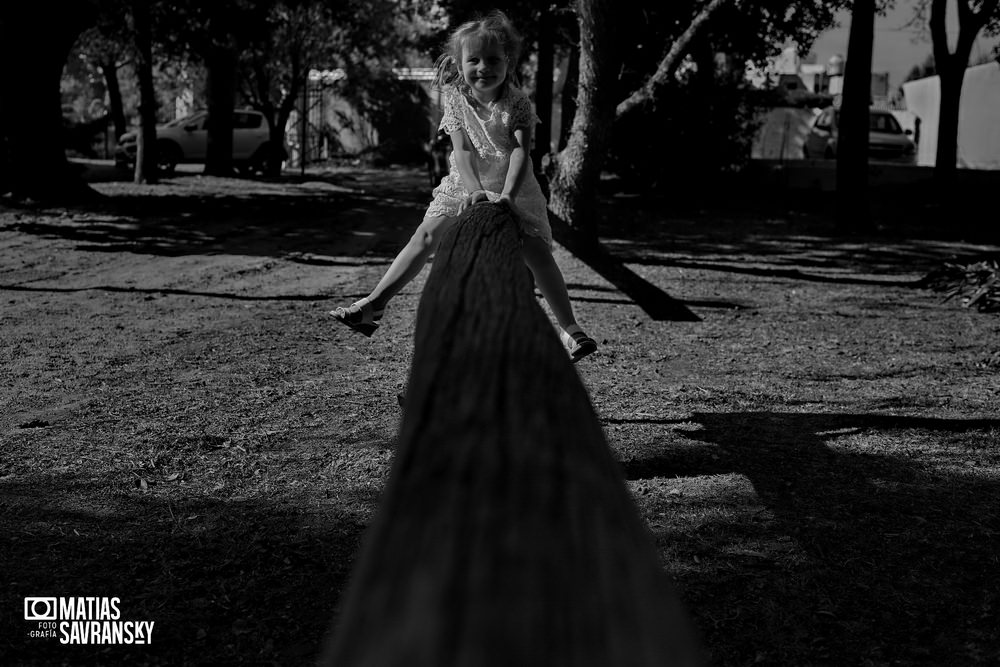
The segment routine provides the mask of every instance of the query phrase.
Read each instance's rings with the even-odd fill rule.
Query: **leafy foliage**
[[[757,128],[755,106],[744,84],[721,80],[712,86],[711,94],[707,97],[705,88],[692,81],[679,82],[670,93],[670,103],[630,113],[617,123],[614,130],[614,141],[607,166],[639,191],[662,189],[693,192],[710,183],[714,175],[738,169],[747,163],[750,153],[750,145]]]
[[[981,312],[1000,312],[1000,259],[992,258],[969,264],[946,263],[928,273],[923,281],[926,286],[945,295],[945,300],[958,299],[963,306],[969,308],[974,307]]]
[[[847,3],[795,3],[781,0],[753,3],[727,3],[719,8],[690,46],[688,58],[667,88],[660,93],[658,102],[644,105],[641,110],[625,114],[616,124],[610,167],[642,190],[670,182],[672,190],[705,184],[713,175],[738,169],[748,161],[752,140],[757,128],[756,109],[763,100],[748,89],[743,80],[743,63],[752,62],[761,66],[789,40],[806,46],[833,23],[835,12]],[[622,99],[644,84],[674,40],[685,30],[703,3],[692,1],[675,3],[628,2],[621,11],[628,13],[629,36],[624,55],[618,95]]]

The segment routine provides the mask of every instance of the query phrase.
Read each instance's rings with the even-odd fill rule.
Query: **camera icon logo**
[[[57,599],[54,597],[24,597],[24,619],[27,621],[52,621],[57,620],[58,610]]]

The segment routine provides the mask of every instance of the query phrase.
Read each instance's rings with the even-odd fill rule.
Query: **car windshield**
[[[199,121],[203,115],[202,113],[195,114],[175,119],[165,123],[164,127],[173,127],[180,126]]]
[[[869,118],[870,131],[888,134],[901,134],[902,130],[896,119],[892,114],[886,113],[870,113]]]
[[[877,132],[885,134],[903,134],[902,129],[895,117],[890,113],[882,111],[871,111],[869,114],[869,130],[872,132]],[[834,113],[834,120],[839,128],[840,111]]]

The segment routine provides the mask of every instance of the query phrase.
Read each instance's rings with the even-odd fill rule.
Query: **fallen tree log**
[[[691,665],[701,664],[691,627],[626,487],[621,469],[611,454],[585,388],[534,295],[532,279],[522,259],[514,220],[503,205],[473,206],[443,240],[420,300],[415,337],[415,348],[396,457],[376,515],[366,535],[341,612],[321,664],[339,667],[557,666],[596,667]]]

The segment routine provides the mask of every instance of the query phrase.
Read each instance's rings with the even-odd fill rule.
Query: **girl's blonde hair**
[[[519,61],[523,39],[509,19],[502,11],[494,10],[484,17],[464,23],[452,32],[446,44],[445,50],[435,63],[435,77],[432,85],[436,88],[453,86],[467,93],[467,87],[461,70],[462,50],[467,41],[474,38],[499,45],[505,54],[507,61],[507,76],[503,84],[505,92],[508,85],[518,85],[516,71]]]

